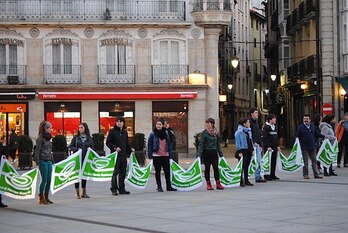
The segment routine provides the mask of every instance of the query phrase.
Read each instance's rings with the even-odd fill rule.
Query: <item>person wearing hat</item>
[[[348,167],[348,113],[347,111],[344,115],[344,119],[339,122],[336,128],[336,134],[339,145],[339,150],[337,160],[337,167],[340,167],[342,158],[342,154],[343,150],[345,151],[344,156],[344,164],[343,162],[344,167]]]
[[[112,178],[110,191],[112,192],[112,195],[117,196],[119,192],[119,194],[130,194],[130,192],[125,189],[125,183],[124,181],[126,176],[127,160],[127,156],[135,149],[131,149],[128,140],[128,134],[127,129],[125,125],[125,120],[123,116],[118,116],[116,119],[116,123],[114,128],[110,129],[106,142],[107,147],[110,149],[111,153],[117,151],[117,159]]]
[[[49,200],[48,196],[49,194],[51,179],[52,169],[52,165],[54,162],[52,151],[52,145],[51,141],[52,135],[51,136],[52,130],[52,124],[48,121],[42,121],[39,126],[39,133],[38,137],[36,141],[35,158],[36,164],[38,163],[41,176],[41,183],[39,189],[39,204],[53,204],[53,202]]]

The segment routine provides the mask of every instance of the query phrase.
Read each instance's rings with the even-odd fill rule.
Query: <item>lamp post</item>
[[[235,101],[234,94],[232,90],[234,84],[228,84],[228,88],[230,91],[230,96],[231,102],[232,102],[230,106],[231,106],[231,110],[232,132],[234,131],[235,127]],[[231,62],[231,63],[233,70],[233,78],[232,83],[235,81],[236,77],[236,70],[239,64],[239,59],[236,57],[232,57]]]

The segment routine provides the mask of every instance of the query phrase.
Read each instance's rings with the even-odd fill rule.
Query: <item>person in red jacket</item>
[[[345,151],[344,156],[344,167],[348,167],[348,113],[347,111],[344,115],[344,119],[339,122],[336,128],[336,134],[339,145],[339,150],[337,160],[337,167],[340,167],[341,163],[343,149]]]

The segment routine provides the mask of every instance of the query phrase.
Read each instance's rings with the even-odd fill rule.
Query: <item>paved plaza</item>
[[[277,173],[281,180],[258,184],[253,187],[233,188],[222,190],[207,191],[204,185],[192,192],[167,192],[161,193],[157,192],[153,173],[146,190],[135,189],[127,185],[130,195],[112,196],[109,190],[110,182],[88,182],[87,186],[90,199],[76,200],[73,186],[70,186],[55,194],[52,199],[56,204],[45,206],[38,206],[37,200],[15,200],[4,196],[4,202],[10,206],[0,210],[0,233],[32,232],[40,233],[99,232],[97,233],[133,232],[276,232],[348,232],[348,168],[336,168],[337,177],[326,177],[321,180],[313,179],[312,173],[309,180],[303,180],[301,171],[292,174],[284,173]],[[188,165],[190,159],[181,159],[183,166]],[[235,159],[229,158],[228,160],[235,165]]]

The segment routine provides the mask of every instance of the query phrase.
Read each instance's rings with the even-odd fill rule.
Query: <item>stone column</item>
[[[205,37],[204,41],[205,47],[205,56],[206,60],[205,62],[206,66],[207,84],[211,87],[207,90],[206,109],[206,118],[210,117],[215,119],[216,123],[215,122],[216,127],[219,127],[219,99],[218,101],[219,94],[218,89],[219,91],[219,82],[218,57],[218,43],[219,35],[222,29],[216,28],[205,28]]]

